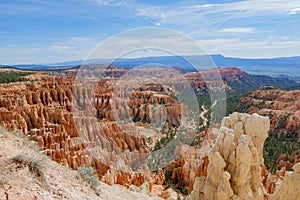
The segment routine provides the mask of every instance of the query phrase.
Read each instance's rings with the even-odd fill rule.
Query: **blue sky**
[[[98,44],[110,37],[125,31],[136,28],[151,27],[165,28],[177,31],[191,38],[203,48],[208,54],[222,54],[226,56],[251,58],[272,57],[295,56],[300,55],[300,0],[249,0],[245,1],[227,0],[195,0],[175,1],[167,0],[163,1],[157,0],[62,0],[12,0],[8,1],[0,0],[0,49],[0,64],[49,63],[84,59],[93,49]],[[107,51],[114,51],[113,48]],[[130,43],[130,38],[126,42]]]

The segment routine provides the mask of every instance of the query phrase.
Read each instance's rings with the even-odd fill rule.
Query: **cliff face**
[[[265,199],[276,200],[290,199],[295,200],[299,198],[300,193],[299,189],[300,179],[300,163],[293,165],[294,172],[285,171],[285,167],[278,171],[273,175],[267,171],[263,163],[262,151],[264,142],[268,135],[268,131],[270,127],[270,122],[268,118],[260,116],[256,114],[251,115],[245,114],[234,113],[224,118],[220,129],[213,129],[212,133],[216,136],[216,141],[208,155],[209,163],[207,167],[207,176],[200,176],[196,178],[194,185],[194,189],[190,196],[191,200],[216,200],[230,200],[234,199],[249,200],[261,200]]]
[[[278,187],[278,183],[282,182],[282,178],[287,170],[291,170],[294,164],[300,162],[299,153],[300,149],[299,126],[300,113],[299,112],[299,103],[300,91],[298,90],[289,91],[277,89],[273,87],[266,87],[258,90],[249,92],[247,96],[242,98],[240,105],[244,106],[246,112],[253,113],[257,113],[261,115],[268,116],[270,119],[270,129],[269,136],[265,143],[265,164],[267,167],[273,174],[269,173],[265,168],[264,177],[265,177],[264,182],[267,192],[271,194],[275,192]]]
[[[170,88],[160,84],[145,84],[130,94],[114,92],[116,85],[128,81],[118,79],[127,71],[113,68],[103,73],[104,79],[99,80],[93,100],[87,98],[91,93],[93,88],[81,87],[74,88],[74,78],[66,78],[74,75],[77,70],[67,70],[66,76],[42,75],[32,82],[5,84],[0,85],[0,120],[1,124],[11,130],[20,129],[23,134],[36,141],[46,154],[59,163],[76,169],[80,166],[91,166],[97,170],[99,179],[110,184],[121,184],[127,186],[132,184],[139,186],[148,181],[150,189],[155,183],[160,185],[166,180],[163,172],[152,173],[146,166],[134,166],[137,161],[134,154],[147,154],[161,137],[160,133],[149,142],[148,137],[158,133],[147,133],[146,129],[151,124],[161,126],[161,121],[154,121],[164,116],[167,123],[174,127],[178,126],[183,114],[187,112],[186,106],[179,103],[172,97],[177,95]],[[201,166],[202,158],[198,159],[197,150],[190,148],[187,152],[185,147],[181,150],[186,151],[176,162],[171,164],[170,169],[174,172],[171,177],[178,178],[185,185],[192,189],[195,177],[206,173],[207,159],[202,161],[206,164]],[[93,119],[83,116],[74,116],[73,111],[86,105],[92,101],[93,107],[88,115],[93,116]],[[205,84],[201,76],[197,74],[190,79],[196,80],[194,87],[203,88]],[[117,121],[127,117],[132,118],[131,123],[121,124]],[[179,84],[176,76],[169,79],[171,85]],[[107,150],[101,153],[100,158],[93,153],[98,151],[100,147]],[[140,167],[140,171],[130,172],[131,167]],[[190,84],[183,83],[183,87],[190,87]],[[117,163],[118,159],[126,161],[123,163]],[[122,153],[115,156],[115,150]],[[217,82],[212,84],[216,85],[221,84]],[[124,96],[128,97],[125,103]]]
[[[280,122],[280,118],[287,116],[285,121],[282,122],[280,126],[284,130],[295,131],[300,121],[300,91],[298,90],[284,91],[286,90],[275,89],[269,88],[271,89],[261,89],[253,91],[248,93],[247,97],[242,98],[241,101],[242,104],[247,105],[247,109],[250,114],[255,112],[261,115],[266,115],[270,117],[271,123],[271,128],[275,128],[276,126]]]
[[[224,118],[220,129],[215,129],[213,133],[217,136],[217,140],[211,151],[208,155],[209,163],[207,169],[207,177],[198,177],[195,182],[194,189],[190,199],[198,199],[225,200],[229,199],[256,200],[264,198],[264,188],[261,179],[261,166],[263,162],[262,152],[264,140],[268,137],[269,123],[269,119],[255,114],[253,115],[234,113],[228,117]]]
[[[157,133],[148,133],[146,129],[150,123],[161,125],[159,121],[154,121],[162,116],[167,116],[166,121],[174,127],[179,124],[186,107],[175,100],[173,91],[169,87],[159,84],[146,84],[132,92],[124,102],[124,96],[129,94],[115,93],[113,89],[120,80],[113,79],[125,74],[124,70],[113,69],[107,73],[106,78],[99,81],[96,90],[95,98],[92,100],[87,98],[91,93],[91,88],[73,87],[74,79],[58,76],[50,76],[44,75],[34,82],[0,84],[0,123],[11,130],[18,129],[25,135],[36,141],[46,154],[57,162],[75,169],[81,166],[91,166],[97,170],[99,179],[109,184],[119,184],[129,187],[133,184],[139,186],[148,181],[150,190],[157,185],[162,185],[166,179],[166,174],[161,170],[155,173],[151,172],[146,166],[135,166],[137,162],[135,154],[147,154],[153,148],[155,141],[159,140],[162,136],[158,133],[151,142],[147,139]],[[260,178],[260,167],[263,163],[262,154],[262,148],[269,126],[266,118],[255,115],[240,114],[236,113],[224,119],[220,130],[214,129],[208,133],[207,138],[199,147],[180,146],[175,150],[184,152],[178,159],[167,166],[168,176],[192,190],[194,184],[194,198],[204,198],[211,193],[215,195],[211,199],[224,199],[240,197],[242,199],[259,199],[263,196],[264,192]],[[207,92],[203,78],[197,73],[190,73],[184,75],[199,93]],[[88,114],[94,117],[74,116],[73,110],[86,106],[87,101],[93,101],[93,107]],[[240,70],[224,70],[220,72],[228,78],[232,75],[236,77],[245,76]],[[270,193],[275,190],[274,183],[271,176],[266,175],[264,184]],[[126,117],[130,117],[133,120],[129,123],[118,123]],[[293,109],[299,109],[293,104],[289,104],[289,97],[284,101]],[[107,151],[102,151],[100,158],[93,153],[99,153],[99,147]],[[209,83],[216,86],[223,83],[222,81]],[[203,73],[203,77],[210,77],[210,73]],[[130,168],[139,168],[135,173]],[[207,155],[212,146],[214,146],[213,151]],[[177,79],[170,79],[174,85]],[[161,190],[159,195],[166,195]],[[286,108],[280,104],[279,108]],[[226,86],[227,91],[231,88]],[[223,184],[218,186],[219,181]],[[118,160],[126,161],[120,163]]]
[[[229,91],[234,90],[238,92],[242,93],[246,92],[250,90],[254,90],[264,86],[274,86],[280,88],[285,88],[290,87],[296,85],[296,82],[288,79],[278,78],[266,77],[268,76],[252,75],[247,73],[237,68],[232,67],[230,68],[218,68],[218,72],[222,79],[222,83],[215,82],[214,84],[223,84],[222,87],[226,86],[224,87]],[[202,71],[204,72],[190,73],[184,74],[187,80],[189,80],[194,88],[198,89],[203,92],[205,92],[205,82],[212,80],[217,80],[216,73],[212,73],[212,71]]]
[[[111,104],[112,90],[113,80],[99,82],[99,87],[95,96],[94,119],[86,118],[83,117],[78,120],[74,120],[73,111],[75,107],[85,104],[85,98],[90,90],[87,88],[73,88],[73,79],[57,76],[51,76],[43,75],[39,81],[18,83],[4,84],[0,84],[0,120],[1,124],[11,130],[21,130],[23,134],[36,141],[40,147],[44,149],[45,154],[49,156],[55,161],[64,165],[67,165],[74,169],[84,165],[93,167],[97,170],[99,178],[110,184],[134,185],[141,186],[146,180],[151,183],[162,182],[163,177],[159,175],[152,177],[151,173],[145,169],[142,176],[142,172],[132,173],[127,170],[123,172],[110,169],[109,164],[113,162],[117,159],[112,150],[113,147],[120,151],[124,151],[123,158],[129,163],[125,163],[125,167],[132,167],[136,159],[129,152],[140,153],[145,153],[149,152],[149,145],[146,137],[137,132],[143,132],[143,127],[157,116],[162,109],[151,109],[151,107],[164,107],[170,123],[177,124],[181,117],[181,108],[183,107],[172,98],[165,94],[167,91],[156,85],[149,88],[142,88],[132,94],[129,103],[124,112],[134,119],[141,126],[139,130],[135,128],[136,124],[118,124],[113,118]],[[94,148],[98,145],[107,150],[101,159],[91,154],[90,150]],[[122,110],[118,110],[117,116],[122,116]],[[122,102],[115,101],[116,106],[122,105]],[[78,130],[77,122],[82,129]],[[86,125],[90,126],[80,126],[80,124]],[[76,101],[72,100],[76,97]]]
[[[254,90],[261,87],[266,86],[274,86],[280,88],[285,88],[290,87],[296,85],[296,82],[288,79],[280,78],[275,78],[266,76],[256,75],[252,75],[245,72],[237,68],[221,68],[220,71],[222,78],[227,84],[229,86],[235,90],[239,92],[246,92],[250,90]]]

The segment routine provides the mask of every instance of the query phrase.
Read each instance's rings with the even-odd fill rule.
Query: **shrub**
[[[22,164],[24,161],[23,157],[19,155],[14,157],[13,156],[12,161],[17,164]]]
[[[99,181],[95,171],[94,168],[90,167],[83,166],[78,168],[78,171],[82,179],[88,182],[90,186],[96,193],[98,196],[100,193],[100,189],[97,187],[100,185],[100,181]]]
[[[181,193],[184,195],[189,195],[190,193],[190,189],[186,186],[182,189]]]
[[[29,169],[30,171],[38,176],[42,176],[42,172],[40,164],[36,161],[30,161],[28,164]]]
[[[40,163],[39,165],[39,161],[35,160],[32,160],[21,155],[17,155],[19,156],[16,156],[11,159],[14,163],[19,165],[20,166],[26,166],[28,167],[30,172],[31,172],[37,176],[42,177],[43,175],[42,169]]]

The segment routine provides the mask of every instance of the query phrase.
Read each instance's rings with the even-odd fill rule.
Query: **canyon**
[[[102,87],[98,92],[95,99],[96,103],[95,114],[94,118],[83,117],[75,119],[73,109],[77,106],[83,104],[81,97],[88,94],[89,90],[85,88],[73,88],[74,78],[68,78],[43,74],[38,80],[31,82],[20,82],[1,85],[0,114],[0,119],[1,125],[5,126],[8,130],[20,130],[23,135],[36,142],[46,155],[56,162],[76,170],[81,166],[90,166],[96,169],[98,178],[109,185],[118,184],[125,186],[129,188],[132,184],[138,187],[148,181],[150,189],[154,185],[162,185],[164,181],[164,174],[160,169],[153,174],[146,165],[138,167],[132,172],[133,165],[138,162],[136,155],[141,155],[149,153],[154,143],[147,141],[149,136],[139,135],[147,131],[142,125],[137,128],[135,124],[120,124],[112,120],[113,116],[109,102],[111,101],[112,96],[112,92],[110,84],[114,84],[113,81],[108,81],[100,82]],[[174,99],[163,93],[168,92],[158,85],[151,85],[152,92],[146,88],[142,88],[138,91],[134,92],[127,109],[131,117],[133,117],[136,124],[144,124],[160,115],[163,110],[170,116],[167,120],[170,124],[176,124],[181,114],[181,105],[177,103]],[[164,105],[165,110],[160,109],[154,110],[149,108],[154,106]],[[127,161],[122,166],[122,171],[117,160]],[[101,156],[95,155],[100,148]],[[79,99],[74,103],[73,98]],[[124,113],[117,113],[118,116]],[[90,126],[85,127],[86,123]],[[162,138],[159,135],[157,139]],[[99,123],[101,127],[99,130]]]
[[[166,199],[177,199],[177,192],[167,187],[179,188],[186,195],[193,190],[192,198],[199,198],[210,191],[219,196],[210,199],[226,199],[239,197],[243,199],[261,199],[276,191],[275,185],[281,181],[286,173],[283,167],[274,175],[268,172],[263,163],[262,152],[263,144],[269,128],[267,119],[256,115],[244,115],[235,113],[229,117],[225,118],[220,126],[213,127],[202,130],[194,129],[184,132],[186,136],[198,136],[201,143],[190,147],[192,140],[176,143],[174,148],[166,142],[179,136],[179,128],[185,115],[191,111],[182,103],[178,101],[174,88],[166,85],[178,85],[181,81],[184,89],[192,87],[197,95],[209,94],[208,86],[216,88],[224,87],[227,92],[233,93],[251,77],[236,68],[219,69],[223,79],[216,81],[207,80],[217,80],[210,72],[188,73],[183,75],[190,85],[175,76],[168,79],[168,84],[154,83],[145,83],[138,87],[132,92],[121,92],[115,89],[128,83],[128,78],[124,77],[126,70],[110,67],[97,82],[89,87],[82,85],[74,87],[75,82],[74,77],[77,71],[73,69],[64,71],[60,74],[41,73],[37,75],[30,75],[33,81],[1,84],[0,93],[0,123],[10,131],[20,130],[24,136],[36,142],[44,154],[50,157],[53,161],[76,170],[82,166],[92,167],[96,170],[98,179],[110,185],[119,184],[129,189],[136,190],[147,183],[150,196],[159,196]],[[291,119],[286,125],[287,130],[294,130],[298,123],[297,105],[297,91],[281,91],[272,103],[264,100],[264,110],[254,107],[262,104],[258,98],[271,97],[270,90],[258,90],[240,101],[249,102],[249,114],[256,113],[265,116],[271,109],[275,114],[271,119],[271,130],[279,121],[274,116],[280,114],[285,108]],[[158,162],[163,157],[170,157],[174,154],[176,158],[168,160],[168,164],[152,169],[154,164],[149,165],[149,155],[154,156],[151,162]],[[225,188],[218,189],[213,187],[222,180]],[[206,107],[202,107],[202,120],[206,122],[204,113],[208,112]],[[278,84],[272,79],[267,79],[266,84]],[[240,154],[242,155],[234,159],[229,155]],[[131,80],[130,84],[138,83],[142,80]],[[299,161],[297,156],[290,169]],[[245,197],[245,193],[251,193],[252,197]],[[247,184],[251,184],[251,188],[243,187]],[[229,181],[230,177],[236,177],[233,181]],[[248,177],[242,177],[245,171]],[[217,175],[222,178],[215,181]],[[164,154],[159,154],[161,148]],[[220,166],[214,165],[221,162]],[[247,160],[245,155],[250,156]],[[184,124],[191,127],[189,123]],[[296,169],[294,175],[298,174]]]

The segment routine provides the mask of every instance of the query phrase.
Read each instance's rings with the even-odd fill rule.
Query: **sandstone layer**
[[[73,110],[87,103],[87,97],[92,92],[90,88],[73,87],[74,79],[65,77],[43,75],[38,81],[6,84],[0,84],[0,120],[1,124],[11,130],[21,130],[24,135],[36,141],[46,154],[58,163],[69,166],[75,170],[80,166],[92,166],[97,170],[99,178],[110,184],[116,183],[128,186],[132,184],[139,186],[148,181],[152,183],[161,182],[160,178],[151,178],[150,171],[147,171],[148,175],[142,175],[141,172],[132,172],[125,168],[121,171],[111,168],[118,158],[112,148],[118,149],[120,152],[124,152],[121,159],[126,160],[125,167],[131,167],[136,161],[132,153],[141,154],[149,152],[149,145],[146,139],[150,136],[140,134],[143,130],[143,126],[137,129],[135,124],[118,124],[114,119],[111,106],[112,90],[113,80],[99,82],[93,104],[92,117],[86,117],[74,118],[74,114]],[[145,88],[135,92],[131,96],[130,101],[125,110],[119,109],[117,111],[116,116],[121,116],[127,114],[137,123],[144,124],[160,115],[161,109],[152,110],[150,107],[164,107],[169,121],[175,124],[180,120],[181,110],[180,112],[181,105],[177,103],[170,97],[164,94],[160,87],[151,87],[152,91]],[[101,158],[92,154],[91,151],[97,147],[106,149]],[[119,101],[114,101],[115,105],[119,107],[123,104]]]
[[[197,177],[194,186],[194,190],[191,195],[191,199],[216,200],[214,199],[223,200],[237,199],[246,200],[264,200],[264,188],[261,179],[261,166],[263,163],[262,151],[264,142],[268,135],[268,131],[270,126],[268,118],[260,116],[256,114],[251,115],[245,114],[233,113],[233,114],[223,119],[221,128],[219,130],[215,129],[214,132],[217,138],[217,140],[210,153],[208,154],[209,162],[207,169],[207,177]]]
[[[298,128],[300,120],[300,90],[291,90],[291,91],[276,89],[271,87],[269,88],[261,89],[253,91],[248,93],[247,97],[242,98],[240,102],[244,105],[247,105],[247,109],[249,113],[257,113],[261,115],[266,115],[270,117],[271,123],[271,128],[275,128],[281,118],[286,116],[286,121],[283,122],[282,127],[282,132],[290,131],[294,131]]]
[[[117,85],[127,85],[129,80],[120,79],[127,71],[112,66],[105,71],[101,79],[97,81],[95,95],[92,87],[74,87],[74,77],[41,75],[35,82],[0,84],[0,123],[11,130],[21,130],[24,135],[35,141],[52,160],[75,169],[81,166],[91,166],[97,170],[99,179],[111,185],[120,184],[130,188],[134,185],[141,186],[148,184],[150,190],[157,189],[160,196],[167,197],[172,191],[168,192],[159,189],[166,179],[164,171],[151,172],[145,165],[141,166],[135,164],[140,162],[135,155],[148,154],[156,143],[164,135],[147,131],[148,127],[161,126],[161,121],[157,120],[163,117],[167,124],[177,128],[180,124],[184,114],[188,113],[187,108],[176,100],[173,88],[158,83],[144,84],[140,87],[136,87],[134,92],[128,93],[116,90]],[[245,198],[259,198],[264,194],[259,176],[260,167],[263,162],[262,155],[262,148],[268,127],[266,119],[255,115],[235,114],[223,120],[222,129],[209,131],[207,140],[202,143],[200,147],[179,146],[176,150],[181,156],[166,167],[171,173],[171,178],[192,190],[194,184],[194,194],[199,196],[212,192],[220,199],[237,197]],[[244,76],[249,76],[238,69],[220,69],[221,75],[225,81],[218,81],[213,72],[189,73],[184,75],[198,94],[205,94],[209,92],[206,84],[212,88],[219,89],[223,87],[228,91],[233,89],[226,84],[233,76],[235,83],[243,84]],[[186,79],[172,78],[168,79],[170,85],[175,85]],[[78,72],[72,69],[65,73],[74,76]],[[222,187],[215,189],[218,180],[222,182]],[[206,154],[211,147],[214,146],[214,153]],[[99,148],[104,149],[99,157],[93,153],[99,153]],[[267,182],[272,182],[271,176],[265,176]],[[81,111],[88,106],[92,107],[85,113]],[[183,83],[183,90],[191,86]],[[291,121],[289,128],[293,129],[295,127]],[[195,178],[199,176],[207,176],[207,178]],[[270,191],[275,189],[273,182]],[[154,135],[152,141],[148,139]],[[165,78],[163,73],[160,78]],[[127,162],[117,162],[122,160]]]

